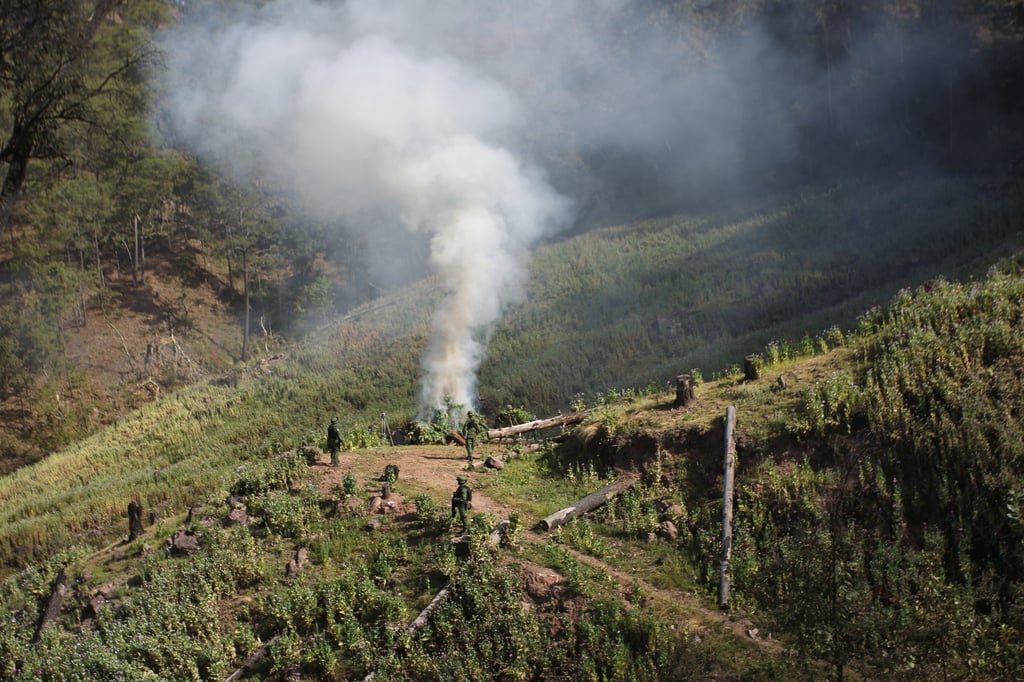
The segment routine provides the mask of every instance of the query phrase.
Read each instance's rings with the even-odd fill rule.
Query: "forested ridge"
[[[657,153],[583,142],[545,161],[553,180],[579,207],[571,234],[585,241],[591,229],[661,215],[682,229],[665,233],[695,246],[691,254],[657,264],[659,245],[647,241],[630,266],[614,264],[621,253],[559,236],[534,276],[533,303],[497,331],[496,342],[523,349],[517,353],[496,352],[484,369],[484,403],[534,400],[552,408],[573,393],[652,379],[662,368],[598,369],[617,362],[604,349],[648,348],[666,362],[725,368],[739,349],[783,333],[797,336],[852,317],[899,286],[962,268],[985,269],[984,250],[1004,251],[1019,214],[1022,7],[1020,2],[939,2],[721,3],[637,2],[580,11],[560,31],[586,55],[585,26],[614,25],[623,43],[604,46],[608,53],[634,48],[626,36],[647,30],[679,37],[681,70],[728,66],[757,33],[762,60],[794,76],[785,82],[756,71],[755,58],[736,104],[757,107],[737,140],[707,140],[683,130],[662,141]],[[66,1],[4,3],[1,58],[3,146],[0,150],[3,302],[0,312],[0,396],[4,400],[3,461],[31,461],[114,420],[117,414],[172,388],[280,349],[334,317],[423,275],[425,250],[369,242],[339,222],[308,213],[297,198],[265,177],[197,157],[166,124],[161,31],[185,19],[245,2]],[[572,319],[576,339],[595,337],[587,371],[549,343],[541,330],[516,339],[522,324],[554,328],[543,315],[544,281],[580,293],[556,319]],[[636,295],[652,308],[624,334],[609,329],[611,315]],[[729,268],[707,258],[722,243],[753,279],[735,290]],[[582,81],[561,93],[566,107],[586,107],[589,83]],[[505,363],[532,357],[548,366],[510,377]],[[718,142],[743,152],[728,162],[709,164]],[[558,366],[569,368],[551,386],[529,385]],[[384,282],[368,264],[383,254],[392,261]],[[829,278],[816,265],[838,246]],[[804,320],[805,311],[819,306],[836,313]],[[784,148],[777,143],[783,129],[797,134]],[[752,302],[749,310],[729,307],[740,296]],[[499,14],[481,36],[504,27]],[[752,303],[778,297],[781,307]],[[586,313],[588,296],[602,313]]]

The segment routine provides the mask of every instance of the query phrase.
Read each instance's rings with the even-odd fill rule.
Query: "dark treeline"
[[[983,0],[890,0],[807,2],[760,0],[721,2],[647,1],[636,8],[634,21],[656,26],[686,44],[690,62],[678,65],[681,70],[704,68],[718,75],[734,90],[720,100],[735,104],[701,111],[702,102],[674,102],[680,125],[640,154],[634,149],[604,146],[580,150],[589,165],[589,195],[580,225],[584,230],[595,221],[625,221],[673,210],[721,206],[753,192],[787,189],[810,180],[883,172],[901,176],[920,172],[1018,174],[1024,169],[1024,132],[1018,122],[1024,114],[1024,4]],[[740,119],[735,125],[720,127],[736,139],[719,139],[714,126],[687,126],[691,108],[704,118]],[[649,92],[635,107],[658,104],[659,93]],[[722,159],[727,147],[738,159]]]

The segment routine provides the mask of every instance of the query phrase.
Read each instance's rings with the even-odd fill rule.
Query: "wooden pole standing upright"
[[[725,473],[723,489],[722,553],[720,576],[719,603],[719,608],[727,611],[729,604],[729,568],[731,556],[732,537],[733,489],[735,462],[735,437],[734,433],[736,417],[736,410],[734,406],[729,406],[726,413],[725,434],[725,458],[724,463]]]

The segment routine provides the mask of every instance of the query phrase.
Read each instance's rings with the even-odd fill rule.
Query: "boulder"
[[[536,602],[544,602],[556,597],[561,590],[562,579],[559,575],[552,573],[531,573],[524,583],[524,589],[531,599]]]
[[[244,525],[243,526],[248,524],[249,518],[245,510],[238,508],[233,508],[224,519],[224,526]]]
[[[186,530],[182,529],[175,532],[168,540],[168,547],[170,554],[178,556],[195,554],[200,548],[199,540],[196,535]]]
[[[656,532],[657,536],[670,541],[678,538],[678,531],[675,525],[672,521],[666,520],[660,523]]]
[[[502,470],[505,466],[504,462],[497,457],[492,456],[488,456],[483,463],[485,467],[497,470]]]

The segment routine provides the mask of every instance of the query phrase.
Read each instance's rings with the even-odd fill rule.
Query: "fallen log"
[[[503,438],[542,429],[558,426],[564,426],[574,424],[583,421],[589,412],[583,411],[529,422],[509,427],[488,430],[487,435],[488,440],[499,440]]]
[[[442,588],[414,620],[410,624],[407,628],[407,634],[411,635],[426,625],[432,613],[438,609],[451,592],[451,583],[448,583]],[[502,535],[510,524],[510,520],[503,520],[498,525],[490,534],[489,539],[490,543],[496,545],[500,543]],[[364,682],[369,682],[374,679],[376,675],[376,671],[372,671],[364,678]]]
[[[615,496],[631,487],[636,483],[636,479],[627,477],[619,480],[583,498],[574,504],[560,510],[542,520],[541,527],[545,530],[551,530],[563,524],[576,517],[599,507]]]
[[[225,682],[235,682],[240,679],[261,660],[265,657],[268,652],[270,647],[275,643],[279,636],[279,634],[263,645],[247,659],[242,664],[235,672],[225,679]]]

